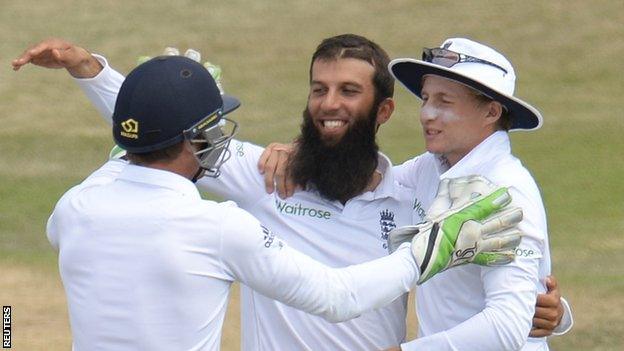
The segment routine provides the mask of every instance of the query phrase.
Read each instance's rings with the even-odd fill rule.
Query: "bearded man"
[[[337,267],[387,255],[387,233],[393,227],[411,224],[412,208],[406,205],[414,199],[414,193],[395,183],[390,160],[378,151],[374,136],[379,126],[388,121],[394,109],[393,80],[386,68],[389,61],[388,55],[375,43],[357,35],[342,35],[324,40],[318,47],[311,60],[309,95],[298,140],[301,146],[293,156],[293,170],[296,178],[305,188],[287,200],[266,192],[263,178],[256,167],[263,149],[250,143],[235,142],[232,148],[233,156],[222,168],[222,175],[216,179],[202,178],[198,183],[199,187],[235,201],[266,223],[267,227],[279,232],[293,247],[330,266]],[[379,350],[398,345],[406,336],[406,295],[387,306],[364,314],[350,321],[334,324],[284,305],[242,286],[242,350]]]

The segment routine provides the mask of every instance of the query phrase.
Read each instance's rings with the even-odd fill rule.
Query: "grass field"
[[[532,171],[541,186],[548,213],[554,272],[574,310],[576,324],[571,334],[551,339],[552,350],[620,350],[624,344],[624,196],[624,120],[622,116],[624,37],[624,7],[620,1],[340,1],[161,1],[141,2],[60,0],[45,2],[26,0],[3,3],[0,18],[0,257],[1,276],[0,303],[13,306],[13,344],[15,350],[69,350],[71,341],[63,292],[56,266],[56,257],[45,237],[45,219],[62,193],[103,162],[112,143],[109,130],[65,72],[28,67],[15,74],[9,64],[27,46],[51,35],[66,38],[107,56],[115,68],[128,73],[138,56],[158,54],[164,46],[193,47],[223,67],[225,89],[243,100],[243,107],[233,115],[242,125],[240,137],[260,143],[289,140],[296,134],[306,98],[309,59],[316,45],[327,36],[348,32],[362,34],[380,43],[392,57],[418,56],[422,47],[437,45],[448,36],[467,36],[497,47],[511,59],[518,75],[517,95],[538,107],[545,117],[545,126],[537,132],[513,134],[514,151]],[[422,151],[421,132],[417,122],[419,102],[397,86],[397,112],[379,134],[382,149],[397,163]],[[238,310],[236,293],[230,306],[223,342],[223,350],[238,350]]]

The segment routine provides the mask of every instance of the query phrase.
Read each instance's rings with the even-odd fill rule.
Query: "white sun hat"
[[[514,70],[510,62],[501,54],[487,46],[465,38],[451,38],[444,41],[440,48],[424,49],[422,60],[418,60],[411,58],[400,58],[392,60],[388,67],[391,73],[400,83],[421,99],[422,82],[425,75],[436,75],[453,80],[472,88],[500,103],[509,111],[512,123],[510,131],[519,130],[537,130],[543,125],[543,118],[537,109],[520,99],[513,96],[516,78]]]

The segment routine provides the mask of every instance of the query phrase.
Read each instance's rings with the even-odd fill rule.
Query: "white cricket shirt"
[[[341,269],[331,269],[292,249],[250,215],[233,204],[202,200],[193,183],[177,174],[166,171],[132,165],[119,161],[110,161],[79,185],[68,191],[57,204],[48,222],[47,231],[50,242],[59,252],[59,267],[67,297],[74,346],[74,350],[218,350],[230,285],[233,280],[238,280],[267,296],[334,321],[340,321],[357,316],[364,310],[379,307],[405,294],[419,276],[408,243],[394,254],[373,262]]]
[[[506,132],[498,131],[486,139],[450,169],[433,154],[427,153],[394,168],[401,183],[417,189],[414,223],[420,222],[435,196],[440,179],[478,174],[484,176],[497,185],[509,187],[513,205],[522,208],[524,216],[519,226],[524,235],[513,263],[502,267],[491,268],[474,265],[467,265],[451,269],[437,275],[418,288],[416,304],[419,323],[419,338],[402,346],[402,350],[517,350],[547,350],[546,338],[526,340],[531,327],[537,293],[545,292],[543,282],[551,268],[545,212],[538,187],[531,176],[518,159],[511,155],[510,141]]]

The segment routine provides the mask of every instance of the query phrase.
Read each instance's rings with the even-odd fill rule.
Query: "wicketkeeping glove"
[[[452,267],[468,263],[490,266],[502,265],[513,261],[515,248],[519,245],[522,234],[515,226],[522,220],[522,210],[518,208],[509,208],[502,211],[512,200],[506,188],[497,188],[484,178],[477,176],[472,176],[441,181],[437,195],[424,222],[416,225],[397,228],[389,233],[389,250],[393,251],[404,242],[411,241],[412,253],[420,270],[419,285],[438,273]]]
[[[204,61],[203,65],[209,72],[212,76],[216,83],[221,93],[224,94],[221,78],[222,76],[222,72],[220,66],[214,64],[208,61]],[[201,53],[194,49],[190,48],[182,55],[199,63],[201,63]],[[168,56],[180,56],[180,52],[178,48],[174,47],[166,47],[161,55]],[[137,66],[151,59],[151,56],[139,56],[137,59]]]

